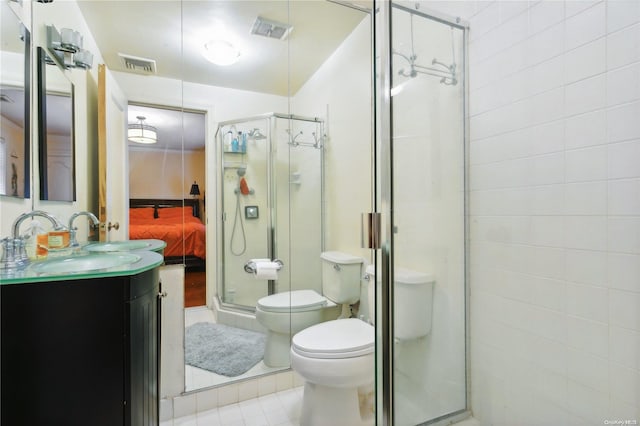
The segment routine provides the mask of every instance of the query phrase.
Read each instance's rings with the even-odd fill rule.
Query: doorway
[[[129,226],[130,238],[150,238],[161,239],[167,243],[165,250],[165,264],[185,264],[184,295],[184,307],[206,306],[206,261],[205,196],[206,192],[205,165],[206,113],[199,111],[191,111],[154,105],[129,104],[128,108],[129,122],[155,132],[156,138],[155,143],[135,143],[130,140],[128,144],[129,162]],[[153,216],[138,217],[138,209],[153,209]]]

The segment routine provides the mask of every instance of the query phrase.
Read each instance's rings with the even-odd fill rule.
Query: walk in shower
[[[378,406],[378,424],[408,425],[425,424],[446,424],[456,417],[466,416],[467,405],[466,360],[466,186],[465,182],[466,148],[466,25],[459,20],[428,11],[426,2],[392,2],[381,4],[378,16],[377,44],[382,64],[379,74],[379,134],[377,149],[381,158],[377,173],[379,185],[377,196],[382,216],[392,218],[383,232],[378,275],[383,278],[378,288],[378,349],[379,353],[378,380]],[[431,305],[423,308],[431,310],[431,330],[425,337],[405,340],[398,339],[399,318],[405,308],[395,303],[402,268],[425,274],[434,279]]]
[[[272,113],[264,115],[223,122],[218,125],[217,138],[222,166],[220,184],[221,202],[218,206],[220,254],[217,294],[222,307],[235,310],[253,312],[258,299],[267,295],[291,290],[312,289],[321,294],[321,262],[319,254],[323,251],[323,172],[324,122],[317,118]],[[284,265],[278,272],[277,279],[265,279],[255,276],[245,266],[254,259],[278,259]]]

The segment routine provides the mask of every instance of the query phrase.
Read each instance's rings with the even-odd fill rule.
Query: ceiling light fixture
[[[204,45],[203,56],[209,61],[217,65],[224,66],[232,65],[240,59],[241,53],[234,45],[224,40],[215,39],[209,41]]]
[[[157,131],[155,127],[145,124],[146,117],[142,116],[137,116],[138,123],[133,123],[128,125],[128,141],[143,144],[153,144],[157,143]]]

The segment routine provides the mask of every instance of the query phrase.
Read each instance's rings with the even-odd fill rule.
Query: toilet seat
[[[313,290],[297,290],[283,292],[264,297],[258,300],[257,307],[266,312],[280,312],[284,313],[309,311],[318,309],[328,305],[328,300]]]
[[[375,349],[375,335],[373,327],[361,320],[352,318],[329,321],[314,325],[299,332],[293,336],[291,349],[299,355],[311,358],[326,359],[353,358],[371,354]]]

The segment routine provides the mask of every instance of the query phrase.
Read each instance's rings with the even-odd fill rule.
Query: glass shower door
[[[467,408],[466,372],[466,323],[465,280],[466,268],[465,143],[466,139],[465,108],[466,27],[455,20],[429,13],[417,3],[392,2],[381,7],[381,23],[377,31],[378,47],[382,50],[379,113],[378,149],[381,155],[378,167],[380,209],[388,221],[379,270],[384,282],[379,288],[380,310],[388,309],[389,330],[378,330],[383,343],[377,349],[390,360],[379,364],[378,383],[386,394],[378,398],[379,419],[383,424],[406,425],[449,423],[453,416],[464,416]]]

